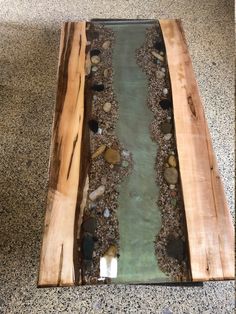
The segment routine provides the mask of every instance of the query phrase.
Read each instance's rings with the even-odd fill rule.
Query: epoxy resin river
[[[125,147],[132,155],[134,163],[134,168],[131,175],[122,182],[119,191],[119,203],[117,212],[118,216],[120,233],[120,257],[118,261],[118,276],[116,282],[136,283],[140,282],[145,283],[168,281],[168,277],[159,269],[155,254],[154,245],[155,237],[161,227],[161,217],[159,208],[157,206],[158,192],[158,188],[155,181],[155,170],[154,172],[155,158],[158,146],[150,139],[149,126],[153,117],[151,112],[146,105],[148,90],[148,84],[146,76],[136,62],[135,50],[141,46],[144,42],[145,36],[145,31],[148,25],[144,24],[118,24],[108,26],[115,32],[115,44],[113,54],[114,82],[114,87],[119,106],[119,117],[116,129],[118,137]]]

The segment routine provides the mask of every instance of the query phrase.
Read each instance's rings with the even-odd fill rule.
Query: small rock
[[[89,122],[88,122],[90,130],[91,130],[95,133],[99,132],[98,131],[98,122],[96,120],[92,119],[93,120],[89,120]]]
[[[106,145],[102,144],[104,145],[101,145],[92,155],[92,159],[94,159],[101,155],[105,150],[106,149]]]
[[[90,193],[89,197],[91,201],[95,201],[97,199],[102,196],[105,191],[105,186],[102,185],[99,187],[94,191]]]
[[[97,134],[101,135],[102,133],[102,129],[100,128],[98,128]]]
[[[172,190],[176,189],[175,188],[175,185],[174,184],[170,184],[169,188]]]
[[[163,94],[166,96],[168,93],[168,89],[166,88],[163,89]]]
[[[172,138],[172,134],[170,133],[168,133],[164,135],[164,139],[167,141],[171,139]]]
[[[98,67],[96,66],[92,66],[92,69],[91,67],[92,72],[96,72],[98,69]]]
[[[163,67],[162,66],[161,70],[164,74],[166,71],[167,70]]]
[[[170,155],[168,159],[168,162],[171,167],[175,167],[176,169],[177,164],[175,156],[171,155]]]
[[[155,75],[157,79],[161,79],[165,77],[165,73],[164,73],[161,71],[157,71],[156,70]]]
[[[99,56],[95,55],[91,57],[91,62],[94,64],[99,64],[101,60]]]
[[[92,217],[90,217],[84,221],[82,225],[82,228],[84,232],[87,232],[91,234],[92,235],[96,234],[95,233],[96,227],[97,227],[97,223],[96,218]]]
[[[93,95],[93,100],[97,101],[96,100],[98,99],[97,95]]]
[[[185,243],[181,239],[171,238],[168,241],[166,248],[167,252],[167,254],[171,257],[176,259],[180,261],[184,259],[185,257],[186,252],[185,247]]]
[[[112,164],[116,164],[120,163],[120,155],[119,151],[116,150],[111,148],[108,148],[105,153],[104,156],[105,160],[109,163]]]
[[[125,161],[122,161],[122,167],[128,168],[127,167],[129,166],[129,162],[127,160],[123,160]]]
[[[175,167],[171,167],[169,168],[165,168],[164,173],[164,177],[167,183],[170,184],[176,184],[178,180],[178,172]]]
[[[163,62],[164,61],[164,57],[160,55],[160,54],[155,51],[152,51],[152,55],[160,61]]]
[[[116,257],[117,255],[117,247],[115,245],[111,245],[105,253],[104,256]]]
[[[84,260],[92,260],[93,253],[94,247],[94,241],[92,236],[88,234],[85,234],[83,237],[82,245],[83,255]]]
[[[121,154],[122,154],[122,156],[126,157],[126,158],[130,156],[130,152],[127,150],[123,150]]]
[[[107,181],[107,179],[104,175],[101,179],[101,181],[102,185],[106,185]]]
[[[108,208],[105,208],[104,213],[103,211],[103,215],[105,218],[109,218],[110,216],[110,212]]]
[[[159,105],[160,105],[162,109],[166,110],[171,108],[172,106],[172,104],[170,100],[166,99],[162,99],[159,103]]]
[[[163,56],[164,56],[164,52],[162,51],[160,51],[160,55]]]
[[[176,197],[177,196],[177,192],[175,191],[171,191],[170,194],[172,197]]]
[[[107,69],[105,69],[103,74],[105,78],[108,78],[109,74],[109,70]]]
[[[96,203],[92,202],[89,202],[89,210],[93,210],[96,209]]]
[[[102,48],[106,50],[106,49],[110,48],[110,43],[111,45],[110,41],[105,41],[102,46]]]
[[[172,198],[171,200],[171,204],[174,208],[175,206],[176,208],[177,202],[176,198]]]
[[[170,122],[172,118],[170,117],[172,116],[167,116],[167,121],[169,121]]]
[[[107,102],[106,102],[103,107],[103,110],[108,113],[109,112],[110,112],[112,104],[111,106],[111,103]]]
[[[163,122],[161,125],[161,129],[162,133],[166,134],[171,133],[172,128],[172,124],[168,122]]]

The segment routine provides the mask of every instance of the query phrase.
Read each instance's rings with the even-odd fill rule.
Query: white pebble
[[[171,190],[175,189],[175,185],[174,184],[170,184],[169,187]]]
[[[172,138],[172,134],[170,133],[168,133],[164,135],[164,139],[168,141],[169,140]]]
[[[168,94],[168,89],[166,88],[163,89],[163,94],[166,95]]]
[[[104,213],[103,211],[103,215],[105,218],[109,218],[110,214],[110,212],[108,208],[105,208]]]
[[[130,156],[130,152],[126,150],[123,150],[121,154],[123,155],[121,156],[128,157]]]
[[[161,70],[164,74],[166,71],[167,70],[163,67],[162,66]]]
[[[97,134],[101,135],[102,133],[102,129],[100,128],[98,128]]]
[[[106,102],[103,107],[103,110],[108,113],[109,112],[110,112],[112,104],[111,106],[111,103],[107,102]]]
[[[98,197],[102,196],[105,191],[105,186],[102,185],[100,186],[94,191],[90,193],[89,197],[91,201],[95,201]]]

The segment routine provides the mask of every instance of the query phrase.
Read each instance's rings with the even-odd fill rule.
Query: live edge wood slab
[[[221,180],[219,174],[209,132],[191,62],[180,21],[176,20],[159,20],[166,48],[166,53],[172,89],[173,109],[177,147],[187,226],[192,281],[222,280],[234,278],[234,231]],[[86,22],[64,23],[62,30],[60,48],[58,74],[58,88],[51,148],[48,195],[44,230],[41,253],[38,286],[71,286],[79,284],[79,276],[76,272],[76,264],[78,260],[76,256],[76,238],[79,211],[86,174],[86,166],[83,162],[84,157],[88,158],[88,153],[83,142],[89,140],[84,127],[84,112],[86,108],[84,100],[86,67],[88,60],[86,56]]]

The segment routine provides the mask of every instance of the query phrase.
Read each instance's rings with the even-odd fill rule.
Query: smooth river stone
[[[164,171],[164,177],[167,183],[170,184],[176,184],[178,180],[178,171],[173,167],[169,167],[171,168],[166,168]]]

